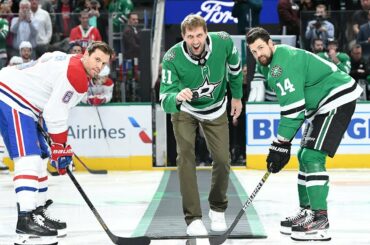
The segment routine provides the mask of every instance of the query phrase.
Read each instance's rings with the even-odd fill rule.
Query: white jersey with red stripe
[[[70,55],[56,51],[58,52],[46,53],[37,60],[27,63],[3,68],[0,72],[0,99],[11,107],[27,115],[32,116],[35,120],[42,114],[48,129],[49,133],[54,134],[66,133],[68,128],[67,123],[69,109],[78,104],[87,91],[89,78],[88,78],[81,60],[82,56]]]

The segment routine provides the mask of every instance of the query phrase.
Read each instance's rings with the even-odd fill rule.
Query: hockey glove
[[[105,98],[100,98],[96,96],[92,96],[94,97],[90,97],[88,98],[88,102],[90,105],[97,106],[98,106],[104,103],[105,103]]]
[[[66,173],[66,169],[68,166],[72,161],[73,152],[70,145],[65,146],[62,144],[57,143],[53,143],[51,146],[51,165],[55,168],[56,168],[58,172],[60,175],[64,175]]]
[[[269,149],[269,153],[266,160],[267,164],[267,170],[272,173],[276,173],[283,169],[285,165],[289,162],[290,156],[291,143],[289,142],[280,142],[282,141],[276,142],[274,140]]]

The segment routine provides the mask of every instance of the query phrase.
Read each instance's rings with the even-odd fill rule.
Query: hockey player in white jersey
[[[47,160],[50,154],[51,165],[57,169],[60,174],[65,174],[68,166],[72,160],[73,151],[67,143],[67,133],[68,129],[67,122],[69,109],[78,104],[87,91],[89,80],[98,75],[103,68],[109,61],[113,51],[108,45],[102,42],[94,42],[88,47],[83,55],[70,55],[60,52],[46,53],[37,60],[24,64],[3,68],[0,72],[0,127],[3,138],[10,157],[14,162],[14,187],[16,195],[18,208],[18,217],[16,229],[17,236],[15,244],[57,244],[57,236],[66,235],[66,224],[47,215],[47,209],[51,202],[47,200],[46,193],[48,189]],[[51,137],[50,153],[44,138],[37,128],[41,124]]]

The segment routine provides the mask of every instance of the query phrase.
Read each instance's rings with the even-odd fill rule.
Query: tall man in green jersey
[[[303,135],[300,148],[297,155],[299,161],[298,188],[300,210],[298,214],[281,221],[281,233],[290,234],[292,239],[300,241],[315,240],[327,241],[331,239],[328,233],[329,225],[327,210],[327,199],[329,188],[329,178],[325,165],[327,156],[333,157],[339,145],[354,112],[356,104],[356,100],[360,95],[362,91],[353,78],[342,71],[334,64],[325,60],[310,52],[284,45],[274,45],[269,34],[265,29],[257,27],[250,30],[247,34],[247,42],[253,55],[257,60],[259,72],[266,77],[268,86],[275,91],[281,108],[281,117],[279,122],[277,139],[272,142],[267,159],[267,170],[273,173],[277,173],[288,163],[290,156],[291,141],[305,120],[308,122]]]
[[[228,122],[226,108],[227,101],[226,92],[226,85],[229,80],[232,95],[231,104],[231,114],[234,120],[239,117],[242,109],[242,76],[240,59],[237,51],[229,35],[224,32],[207,32],[207,27],[204,19],[196,15],[188,15],[181,24],[181,32],[184,41],[178,43],[171,48],[164,56],[162,64],[162,78],[160,88],[160,97],[161,105],[165,112],[172,114],[172,123],[177,146],[177,163],[183,209],[187,226],[187,234],[192,236],[201,235],[207,235],[208,233],[202,221],[202,215],[196,175],[195,155],[194,151],[196,130],[200,126],[203,130],[207,144],[213,159],[211,188],[208,199],[210,207],[209,216],[211,220],[211,231],[223,231],[227,229],[224,213],[228,205],[227,192],[229,177],[230,163]]]

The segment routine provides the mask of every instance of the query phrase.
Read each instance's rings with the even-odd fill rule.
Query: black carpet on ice
[[[177,172],[169,170],[164,172],[161,182],[152,200],[139,224],[134,232],[133,236],[138,236],[145,235],[155,239],[186,239],[186,225],[182,211],[181,196],[179,189],[179,184]],[[234,229],[229,238],[236,239],[250,239],[267,238],[265,231],[252,204],[247,210],[246,214],[240,220]],[[231,172],[228,192],[229,204],[226,213],[226,221],[229,226],[233,221],[244,204],[248,197],[246,192],[242,187],[235,174]],[[208,196],[211,180],[211,170],[197,170],[197,176],[202,208],[203,218],[202,219],[210,235],[216,235],[220,233],[210,232],[210,220],[208,216],[209,207],[208,200]]]

